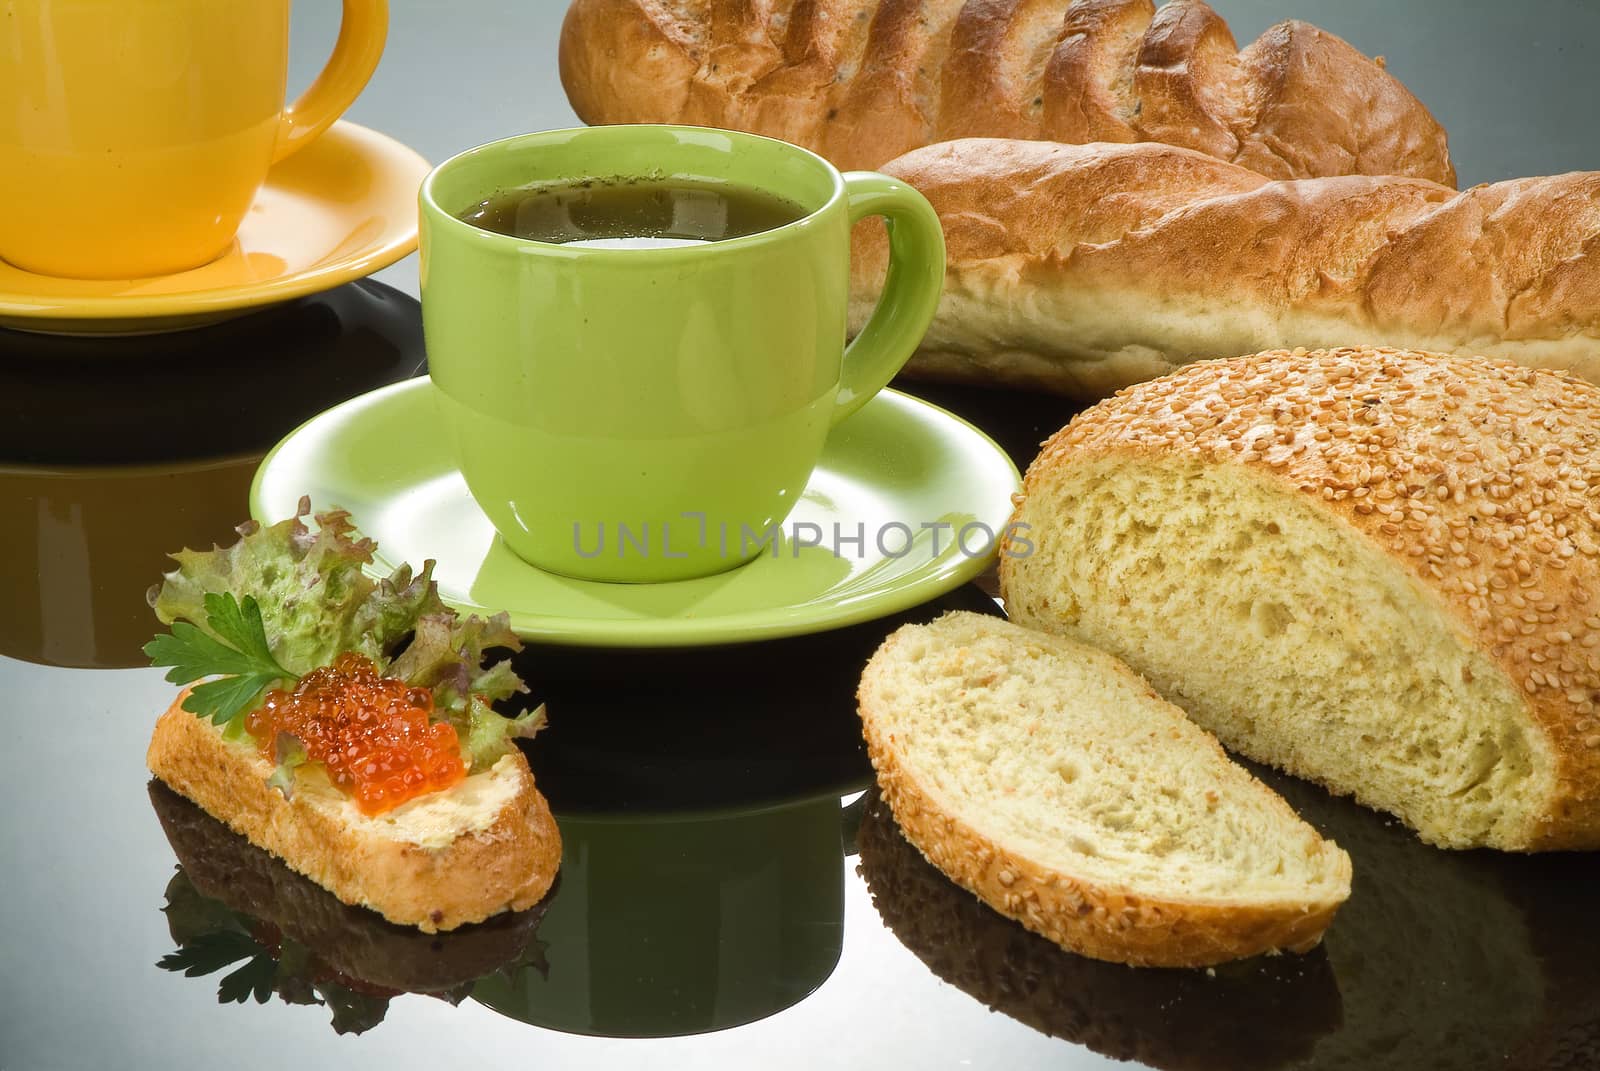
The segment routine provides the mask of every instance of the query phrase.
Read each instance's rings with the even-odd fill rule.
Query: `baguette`
[[[1029,470],[1014,521],[1025,540],[1003,547],[999,578],[1009,614],[1023,624],[1094,644],[1119,656],[1231,749],[1397,816],[1435,846],[1531,850],[1600,848],[1600,528],[1600,389],[1564,374],[1503,363],[1383,349],[1269,353],[1201,364],[1131,389],[1082,413],[1047,443]]]
[[[956,611],[926,626],[909,625],[893,633],[868,663],[859,688],[859,707],[869,754],[882,792],[904,834],[938,869],[1001,913],[1067,949],[1089,957],[1143,966],[1202,966],[1282,949],[1305,950],[1316,945],[1350,890],[1350,858],[1299,819],[1283,800],[1226,757],[1219,745],[1113,658],[1099,651],[982,615]]]
[[[845,168],[872,168],[921,145],[965,136],[998,136],[1068,142],[1166,141],[1279,178],[1349,174],[1401,174],[1455,185],[1444,132],[1424,107],[1386,70],[1337,37],[1298,21],[1281,22],[1240,53],[1225,22],[1201,0],[1175,0],[1158,10],[1150,0],[573,0],[559,41],[561,76],[574,110],[587,123],[669,122],[742,129],[805,145]]]
[[[1247,169],[1187,150],[1164,145],[1060,145],[1014,140],[963,140],[914,151],[883,168],[924,192],[940,214],[947,241],[947,277],[939,312],[907,371],[924,377],[1032,388],[1093,399],[1197,360],[1282,348],[1379,344],[1448,353],[1505,357],[1527,365],[1566,369],[1600,383],[1600,171],[1514,180],[1460,192],[1421,179],[1346,177],[1273,182]],[[851,323],[858,330],[875,304],[887,256],[883,227],[862,225],[854,233]]]
[[[363,816],[353,799],[330,784],[322,772],[303,767],[289,799],[267,783],[275,767],[248,742],[227,741],[218,727],[182,708],[182,695],[158,720],[147,754],[147,767],[161,781],[347,904],[369,908],[391,922],[434,933],[477,922],[504,911],[529,909],[549,891],[560,863],[560,837],[547,804],[536,788],[525,758],[515,750],[446,791],[427,794],[376,817]]]

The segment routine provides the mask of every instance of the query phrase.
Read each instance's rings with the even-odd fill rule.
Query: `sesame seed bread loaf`
[[[1205,363],[1127,390],[1085,411],[1046,444],[1029,471],[1015,521],[1026,528],[1002,550],[1001,585],[1013,620],[1100,646],[1122,658],[1229,748],[1396,815],[1436,846],[1527,850],[1600,848],[1600,411],[1600,389],[1566,375],[1512,364],[1382,349],[1271,353]]]
[[[1375,344],[1510,359],[1532,366],[1563,368],[1600,383],[1600,171],[1519,179],[1457,191],[1424,179],[1351,176],[1272,182],[1245,167],[1171,145],[1062,145],[1010,139],[969,139],[921,148],[882,167],[926,195],[940,216],[948,246],[946,279],[939,310],[907,372],[929,378],[1008,385],[1094,399],[1200,359],[1230,357],[1268,349]],[[868,222],[853,232],[850,322],[858,330],[877,301],[888,256],[883,226]]]
[[[983,615],[958,612],[893,632],[868,663],[857,696],[868,749],[882,793],[904,833],[940,871],[1003,914],[1071,951],[1099,959],[1144,966],[1201,966],[1283,949],[1304,950],[1316,945],[1350,890],[1349,856],[1301,821],[1283,800],[1230,760],[1216,743],[1119,662],[1102,652]]]
[[[1158,9],[1152,0],[573,0],[560,40],[560,74],[574,110],[586,123],[681,123],[747,130],[805,145],[845,169],[875,167],[918,146],[958,137],[987,136],[1070,142],[1164,142],[1191,148],[1279,179],[1337,174],[1412,175],[1454,185],[1444,130],[1387,69],[1337,37],[1299,21],[1280,22],[1241,52],[1223,19],[1201,0],[1175,0]]]
[[[427,794],[377,816],[362,815],[354,801],[309,766],[298,771],[291,799],[267,783],[275,767],[248,742],[230,741],[209,721],[181,708],[181,695],[157,722],[147,753],[147,766],[162,782],[348,904],[369,908],[390,921],[433,933],[480,921],[504,911],[529,909],[548,892],[560,864],[561,842],[553,817],[520,752],[505,755],[488,770],[474,773],[449,790]]]

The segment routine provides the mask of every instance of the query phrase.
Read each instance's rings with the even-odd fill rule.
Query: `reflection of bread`
[[[181,708],[182,696],[159,718],[147,754],[147,766],[162,781],[345,902],[368,907],[393,922],[431,933],[482,920],[502,911],[528,909],[551,888],[560,860],[560,838],[546,802],[536,789],[524,758],[516,751],[449,790],[430,794],[374,818],[362,815],[351,798],[302,768],[290,800],[267,783],[274,766],[248,743],[227,742],[210,722]]]
[[[473,981],[522,958],[533,941],[545,903],[530,910],[498,915],[482,924],[439,936],[387,922],[368,910],[340,903],[334,896],[240,836],[156,780],[149,785],[150,800],[181,866],[195,890],[233,910],[269,923],[313,952],[317,958],[344,977],[384,989],[439,994]]]
[[[1147,966],[1205,965],[1279,949],[1314,947],[1349,892],[1350,861],[1338,847],[1317,835],[1276,795],[1228,758],[1216,742],[1114,659],[1095,650],[985,616],[960,612],[895,631],[872,658],[860,682],[859,705],[869,751],[883,794],[910,840],[941,870],[995,908],[1070,950],[1101,959]]]
[[[1422,1068],[1480,1069],[1516,1067],[1505,1058],[1534,1035],[1542,1018],[1573,999],[1591,1007],[1595,995],[1547,991],[1533,932],[1557,921],[1538,917],[1519,902],[1520,871],[1539,862],[1525,857],[1443,853],[1420,843],[1399,824],[1291,778],[1263,774],[1301,814],[1348,849],[1356,861],[1353,895],[1324,944],[1343,1001],[1343,1028],[1319,1041],[1307,1068],[1358,1068],[1362,1071],[1415,1071]],[[1593,918],[1576,928],[1561,920],[1568,937],[1592,949],[1596,931]]]
[[[885,805],[874,797],[865,810],[859,834],[860,868],[879,913],[898,939],[937,975],[988,1006],[1041,1031],[1120,1060],[1135,1060],[1166,1071],[1270,1071],[1309,1054],[1316,1039],[1339,1026],[1340,998],[1326,956],[1319,950],[1300,957],[1269,957],[1218,967],[1212,972],[1188,970],[1138,970],[1072,955],[999,915],[940,874],[901,835]]]
[[[1600,515],[1594,498],[1600,465],[1600,386],[1504,362],[1365,348],[1271,353],[1204,363],[1129,390],[1082,413],[1044,446],[1028,473],[1016,520],[1030,544],[1001,554],[1001,585],[1013,620],[1110,650],[1236,752],[1319,782],[1400,817],[1432,844],[1522,850],[1600,848]]]
[[[1524,861],[1514,874],[1502,864],[1502,883],[1521,910],[1532,935],[1533,949],[1543,965],[1543,1022],[1506,1063],[1506,1071],[1593,1071],[1600,1066],[1600,955],[1600,918],[1594,908],[1594,890],[1600,887],[1600,854],[1558,855]]]
[[[1417,1071],[1421,1068],[1592,1071],[1600,1065],[1600,920],[1593,908],[1593,890],[1600,885],[1600,855],[1529,856],[1439,852],[1420,843],[1399,824],[1294,779],[1264,771],[1262,777],[1325,834],[1336,836],[1356,860],[1354,893],[1320,948],[1310,956],[1259,960],[1219,967],[1215,980],[1194,972],[1131,970],[1073,957],[996,915],[929,866],[900,834],[881,802],[869,807],[859,830],[860,868],[885,923],[934,973],[994,1008],[1038,1029],[1121,1059],[1136,1059],[1170,1071],[1332,1071]]]
[[[1168,142],[1283,178],[1333,174],[1410,174],[1454,184],[1444,131],[1422,105],[1383,67],[1333,35],[1298,21],[1281,22],[1240,53],[1224,20],[1201,0],[1176,0],[1158,10],[1152,0],[834,0],[573,0],[559,44],[562,80],[575,111],[588,123],[671,122],[744,129],[808,146],[845,168],[873,167],[922,144],[975,135],[1081,142]]]

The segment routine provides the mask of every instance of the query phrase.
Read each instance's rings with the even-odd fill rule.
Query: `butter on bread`
[[[209,720],[182,709],[182,694],[158,720],[147,753],[147,767],[159,779],[260,848],[272,853],[347,904],[367,907],[392,922],[429,932],[448,931],[505,911],[532,908],[551,887],[560,864],[561,841],[554,819],[521,753],[514,749],[487,770],[473,773],[448,790],[430,793],[377,816],[364,816],[354,801],[309,767],[300,770],[290,799],[268,784],[274,765],[248,741],[230,741]]]

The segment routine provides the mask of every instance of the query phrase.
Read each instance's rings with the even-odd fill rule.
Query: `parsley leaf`
[[[246,933],[225,931],[196,934],[180,948],[162,957],[156,964],[160,969],[171,971],[181,971],[189,978],[210,974],[238,961],[253,958],[261,953],[261,947]]]
[[[252,706],[266,688],[280,681],[295,679],[274,658],[266,638],[259,604],[252,595],[237,601],[232,593],[210,593],[204,595],[205,623],[214,635],[187,621],[174,621],[169,635],[159,636],[143,647],[153,665],[171,667],[165,679],[176,684],[187,684],[205,677],[219,677],[195,686],[183,704],[184,709],[223,725]]]
[[[252,996],[257,1004],[265,1004],[273,994],[277,965],[269,954],[262,952],[223,978],[219,984],[217,998],[219,1003],[246,1003]]]

